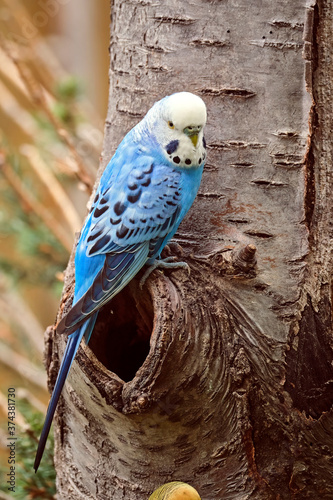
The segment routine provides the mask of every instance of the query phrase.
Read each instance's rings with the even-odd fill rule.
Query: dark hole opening
[[[153,326],[153,308],[150,296],[145,286],[142,291],[139,287],[137,282],[134,280],[100,310],[89,346],[99,360],[106,368],[115,373],[126,382],[132,380],[137,370],[141,367],[149,352],[150,346],[149,342]]]

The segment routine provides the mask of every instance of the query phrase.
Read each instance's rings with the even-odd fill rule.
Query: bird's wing
[[[132,168],[125,179],[123,174],[110,186],[100,192],[93,207],[90,227],[85,239],[87,255],[91,256],[113,252],[117,253],[125,247],[129,248],[166,235],[175,222],[180,202],[180,187],[179,183],[180,173],[174,169],[164,165],[155,165],[151,162]]]
[[[154,256],[162,249],[167,236],[178,223],[181,210],[180,172],[165,165],[155,164],[149,156],[145,162],[141,157],[133,169],[123,168],[110,187],[101,185],[97,194],[89,217],[77,247],[76,264],[76,277],[98,257],[99,268],[94,274],[92,283],[84,282],[79,285],[85,292],[78,294],[78,299],[69,312],[60,322],[57,329],[59,333],[65,332],[69,334],[73,332],[91,315],[121,290],[137,273],[150,257]]]

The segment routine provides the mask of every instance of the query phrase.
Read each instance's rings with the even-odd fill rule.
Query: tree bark
[[[154,272],[141,293],[136,279],[100,312],[91,344],[81,346],[64,391],[55,426],[57,483],[59,499],[146,499],[158,485],[175,479],[191,483],[205,500],[332,498],[333,393],[332,340],[332,223],[332,94],[333,0],[263,2],[199,0],[156,2],[117,0],[112,1],[110,95],[101,172],[125,133],[138,121],[158,98],[184,89],[202,96],[208,106],[208,160],[197,200],[178,231],[177,240],[181,247],[172,246],[169,250],[188,262],[192,271]],[[50,386],[54,383],[65,341],[50,328],[48,332],[47,357]],[[60,316],[72,305],[73,265],[70,261]]]

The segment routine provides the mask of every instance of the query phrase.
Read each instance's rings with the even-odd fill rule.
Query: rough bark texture
[[[142,293],[135,279],[100,315],[91,345],[82,347],[73,366],[56,421],[56,459],[58,494],[60,499],[146,499],[157,486],[171,480],[184,480],[198,489],[203,500],[333,498],[332,327],[332,292],[330,271],[332,267],[332,92],[333,0],[263,2],[199,0],[176,1],[112,1],[110,95],[103,161],[104,166],[126,132],[140,119],[155,100],[182,88],[202,96],[208,106],[209,118],[206,134],[209,156],[198,198],[176,236],[183,249],[171,248],[190,264],[191,272],[153,273]],[[50,330],[48,340],[49,383],[54,382],[64,342]],[[70,306],[74,272],[70,263],[61,314]]]

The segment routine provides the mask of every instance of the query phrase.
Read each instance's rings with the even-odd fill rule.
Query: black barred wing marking
[[[92,210],[91,226],[86,238],[87,255],[91,256],[99,254],[113,252],[117,253],[123,251],[125,246],[128,252],[139,243],[163,239],[171,232],[178,219],[180,211],[180,173],[172,168],[161,165],[155,165],[151,162],[130,170],[127,176],[123,176],[118,183],[107,189],[99,195]]]

